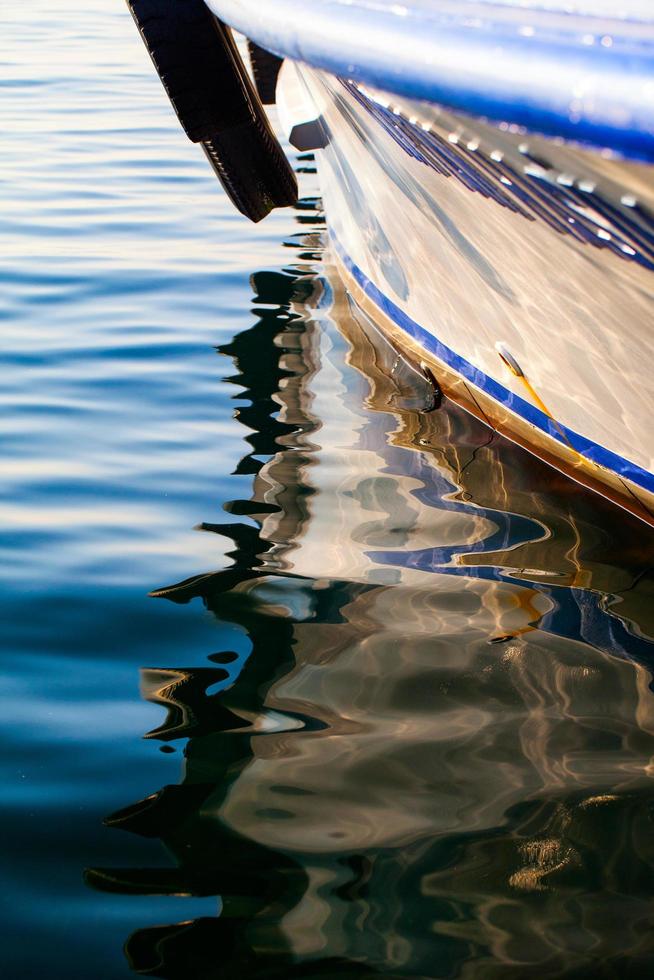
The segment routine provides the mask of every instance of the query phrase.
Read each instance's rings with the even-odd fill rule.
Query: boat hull
[[[474,414],[580,482],[604,494],[649,522],[654,523],[654,461],[651,318],[654,278],[652,168],[475,122],[426,104],[393,99],[301,65],[294,70],[320,118],[326,145],[316,153],[330,235],[339,266],[355,301],[406,349],[429,366],[443,389]]]
[[[537,132],[613,149],[635,158],[654,161],[654,101],[650,92],[654,65],[654,18],[649,0],[623,0],[619,6],[609,0],[482,0],[373,0],[278,0],[267,4],[257,0],[204,0],[216,15],[248,37],[284,57],[403,96],[450,107],[469,115],[517,124]]]

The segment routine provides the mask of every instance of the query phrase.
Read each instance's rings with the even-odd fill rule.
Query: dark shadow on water
[[[252,499],[226,502],[230,522],[201,523],[197,530],[232,539],[231,565],[152,592],[153,597],[201,606],[248,637],[247,652],[213,651],[204,667],[144,668],[142,696],[162,706],[166,717],[146,738],[185,743],[184,778],[107,817],[106,826],[163,841],[171,867],[91,869],[86,874],[90,887],[127,895],[216,896],[216,916],[136,931],[124,949],[135,974],[172,979],[319,977],[638,977],[654,968],[654,795],[651,788],[654,729],[651,683],[654,625],[651,532],[487,430],[445,399],[440,409],[412,364],[402,368],[372,325],[349,306],[332,272],[320,280],[312,268],[321,247],[316,228],[289,241],[299,263],[285,271],[256,273],[252,281],[257,322],[220,351],[232,359],[248,449],[235,472],[253,475]]]

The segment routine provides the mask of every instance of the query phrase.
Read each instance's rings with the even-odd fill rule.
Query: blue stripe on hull
[[[330,227],[330,236],[336,252],[345,267],[372,302],[379,308],[381,312],[426,350],[498,403],[563,445],[573,447],[580,455],[654,494],[654,474],[572,430],[557,420],[556,424],[541,410],[507,388],[451,349],[425,328],[417,323],[378,288],[356,264],[347,253]]]

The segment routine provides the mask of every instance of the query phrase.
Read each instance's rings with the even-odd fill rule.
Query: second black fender
[[[238,210],[253,221],[258,222],[276,207],[292,206],[297,200],[297,182],[293,170],[273,132],[254,85],[243,63],[230,29],[214,17],[202,0],[127,0],[127,4],[182,126],[191,141],[200,143],[223,187]]]

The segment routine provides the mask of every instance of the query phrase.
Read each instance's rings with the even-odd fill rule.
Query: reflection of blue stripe
[[[427,507],[484,517],[491,526],[486,536],[476,541],[456,544],[441,548],[428,549],[431,555],[431,565],[450,566],[460,554],[504,552],[525,543],[544,539],[547,535],[544,524],[531,516],[482,506],[451,498],[460,488],[441,472],[426,461],[422,454],[407,454],[407,450],[386,445],[382,455],[387,465],[381,471],[403,479],[409,476],[421,485],[410,490],[410,495]],[[419,563],[422,552],[410,552],[407,563],[411,564],[416,559]],[[388,563],[385,558],[380,558],[381,563]],[[417,563],[411,567],[423,567]]]
[[[353,261],[330,228],[330,234],[335,250],[348,271],[372,302],[394,323],[429,352],[493,399],[563,445],[570,445],[582,456],[645,489],[654,493],[654,475],[630,461],[597,444],[560,423],[555,424],[545,413],[508,389],[449,348],[423,327],[418,324],[378,288]]]
[[[467,554],[472,549],[467,545],[461,545],[456,549],[426,549],[414,552],[398,551],[373,551],[366,553],[370,560],[378,564],[415,569],[422,571],[466,578],[500,582],[537,592],[551,600],[551,609],[531,624],[543,632],[584,643],[615,656],[641,663],[651,671],[654,666],[654,644],[648,637],[635,635],[620,619],[603,608],[606,598],[605,594],[574,587],[550,585],[522,578],[511,570],[497,566],[483,565],[478,566],[450,564],[457,550],[459,554]]]
[[[536,592],[547,598],[550,608],[530,624],[542,632],[584,643],[610,654],[641,663],[651,671],[654,666],[654,641],[646,636],[638,635],[611,610],[607,594],[595,590],[563,585],[550,581],[539,581],[523,577],[519,568],[485,564],[458,564],[457,559],[477,553],[487,556],[504,552],[528,541],[535,542],[546,537],[545,526],[533,517],[452,500],[451,495],[456,488],[439,470],[428,464],[422,455],[387,443],[382,453],[386,465],[382,471],[403,478],[409,476],[421,485],[410,492],[426,506],[441,510],[453,510],[485,518],[495,530],[489,530],[487,536],[478,540],[449,546],[418,549],[394,549],[372,550],[365,553],[371,562],[385,566],[414,569],[422,572],[496,582]]]

